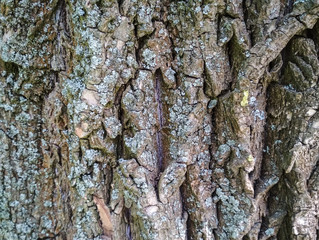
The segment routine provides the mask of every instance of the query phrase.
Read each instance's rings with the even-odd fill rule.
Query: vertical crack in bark
[[[222,220],[221,215],[222,215],[221,210],[221,204],[220,204],[221,202],[219,201],[217,202],[216,203],[216,216],[218,223],[221,223]],[[219,231],[220,225],[218,225],[218,228],[213,231],[215,239],[219,239]],[[212,194],[216,196],[217,196],[216,191]]]
[[[293,8],[294,0],[288,0],[285,6],[284,11],[284,15],[289,14],[291,11],[292,13]]]
[[[118,117],[122,126],[122,129],[121,134],[118,135],[116,141],[117,141],[116,148],[116,155],[117,159],[119,159],[123,157],[123,142],[124,124],[124,116],[121,101],[122,103],[122,96],[125,89],[125,88],[124,84],[119,90],[116,96],[115,105],[119,106],[118,107]]]
[[[187,203],[185,198],[187,190],[187,182],[188,182],[187,178],[181,186],[180,189],[180,201],[182,205],[182,213],[183,215],[185,211],[188,214],[186,222],[186,240],[192,239],[192,226],[194,225],[191,220],[188,212],[188,208]]]
[[[131,78],[128,82],[120,87],[116,94],[114,104],[118,109],[118,117],[122,126],[122,132],[117,137],[117,142],[116,155],[117,159],[123,158],[124,154],[124,142],[123,138],[125,125],[124,113],[122,103],[123,94],[127,87],[128,86],[131,84],[132,79]]]
[[[307,186],[309,187],[310,182],[309,184],[309,182],[314,176],[318,171],[319,167],[319,160],[317,160],[315,165],[314,165],[312,170],[310,174],[308,179],[307,180]]]
[[[122,15],[124,15],[123,12],[122,6],[124,1],[125,0],[117,0],[118,4],[119,13]]]
[[[157,69],[155,73],[155,96],[157,104],[157,114],[159,123],[157,132],[156,133],[157,150],[158,168],[161,173],[164,169],[164,164],[165,158],[164,160],[163,145],[163,126],[164,124],[163,109],[161,97],[161,90],[162,74],[160,69]]]
[[[131,240],[134,238],[132,238],[131,223],[130,225],[131,221],[131,214],[130,209],[125,208],[124,212],[127,223],[126,226],[126,234],[127,240]]]
[[[72,36],[71,35],[70,27],[68,23],[68,19],[67,4],[65,0],[60,0],[58,4],[59,4],[60,12],[59,18],[60,16],[59,22],[62,26],[64,31],[62,32],[68,37]],[[58,33],[59,35],[59,32]]]

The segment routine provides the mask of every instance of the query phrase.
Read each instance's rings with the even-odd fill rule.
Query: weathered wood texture
[[[0,239],[151,239],[205,239],[209,240],[244,239],[318,239],[319,183],[319,114],[319,62],[318,58],[319,42],[319,2],[310,0],[215,0],[189,1],[149,0],[82,0],[22,1],[0,0]]]

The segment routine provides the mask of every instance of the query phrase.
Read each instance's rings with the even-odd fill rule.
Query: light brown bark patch
[[[75,134],[80,138],[82,138],[87,137],[88,133],[88,125],[89,127],[88,123],[82,122],[80,125],[75,128]]]
[[[83,101],[90,105],[98,105],[99,103],[99,98],[96,92],[85,89],[82,93],[82,97],[81,97]]]
[[[94,203],[95,203],[98,209],[99,214],[101,222],[102,222],[102,227],[105,235],[110,238],[112,237],[113,229],[113,225],[112,225],[110,212],[107,206],[105,205],[104,200],[99,198],[95,196],[93,196]]]

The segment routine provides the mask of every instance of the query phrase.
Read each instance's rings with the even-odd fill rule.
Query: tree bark
[[[161,239],[245,239],[318,239],[319,197],[319,114],[319,54],[319,2],[315,0],[302,1],[265,0],[169,1],[150,0],[86,1],[68,0],[38,1],[1,1],[0,6],[0,223],[0,239]]]

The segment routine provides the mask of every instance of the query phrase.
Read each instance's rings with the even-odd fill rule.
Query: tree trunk
[[[75,0],[29,1],[0,0],[0,144],[0,239],[160,239],[214,239],[218,240],[233,239],[318,239],[319,197],[319,112],[319,62],[318,58],[319,42],[319,1],[269,0],[227,0],[183,1],[137,0],[79,1]]]

